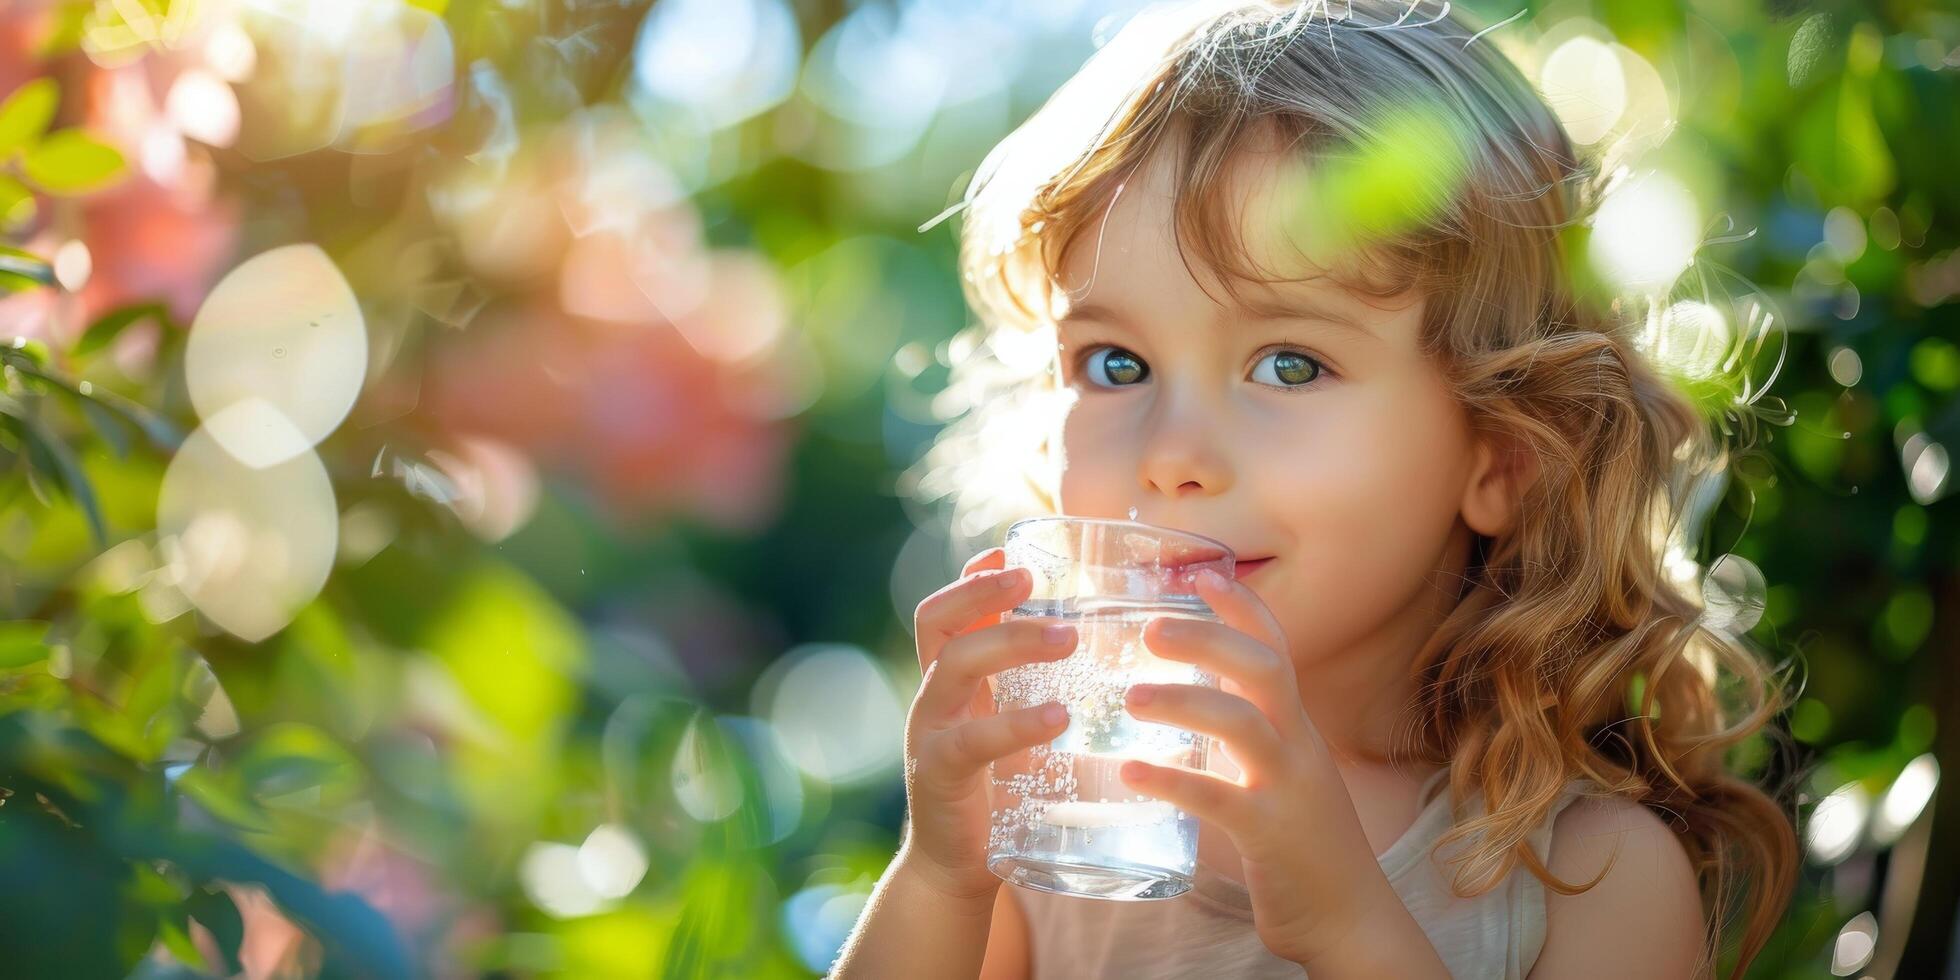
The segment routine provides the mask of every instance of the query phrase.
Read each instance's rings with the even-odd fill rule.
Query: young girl
[[[1006,667],[1067,656],[1074,634],[1040,619],[1002,619],[1032,588],[993,548],[917,608],[921,684],[905,732],[909,815],[901,846],[835,967],[838,977],[1442,977],[1703,977],[1732,944],[1739,976],[1778,921],[1795,879],[1795,834],[1781,806],[1726,768],[1725,753],[1781,708],[1778,685],[1740,638],[1709,624],[1662,564],[1664,550],[1696,539],[1680,522],[1691,486],[1723,456],[1691,403],[1643,359],[1630,306],[1584,299],[1561,235],[1596,202],[1591,169],[1519,70],[1458,17],[1357,0],[1338,8],[1238,3],[1141,16],[986,161],[968,194],[961,252],[967,288],[989,342],[954,370],[975,409],[940,440],[919,494],[956,493],[955,521],[977,530],[1029,512],[1127,518],[1204,533],[1235,548],[1240,576],[1198,586],[1223,623],[1152,622],[1144,637],[1153,652],[1217,672],[1222,687],[1137,686],[1128,711],[1215,737],[1215,772],[1126,764],[1124,781],[1201,819],[1195,888],[1173,900],[1108,903],[1003,886],[985,867],[993,760],[1054,738],[1068,723],[1058,708],[994,713],[987,677]]]

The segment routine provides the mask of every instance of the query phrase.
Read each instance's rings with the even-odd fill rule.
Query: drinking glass
[[[1125,710],[1125,691],[1134,683],[1218,685],[1218,677],[1191,664],[1161,659],[1147,649],[1140,634],[1150,618],[1219,619],[1195,591],[1194,576],[1210,568],[1231,579],[1236,558],[1229,547],[1208,537],[1133,521],[1058,516],[1020,520],[1009,527],[1005,540],[1005,567],[1030,569],[1034,583],[1030,597],[1007,616],[1056,618],[1076,626],[1079,644],[1067,659],[1015,666],[991,677],[996,705],[1002,712],[1059,700],[1070,709],[1070,726],[1053,740],[995,761],[990,767],[992,814],[987,866],[1009,883],[1049,892],[1112,900],[1167,899],[1189,890],[1197,859],[1197,818],[1163,800],[1130,791],[1117,774],[1125,758],[1205,770],[1210,738],[1183,728],[1136,719]]]

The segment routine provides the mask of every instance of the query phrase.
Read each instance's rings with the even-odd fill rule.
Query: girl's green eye
[[[1133,384],[1147,377],[1149,372],[1142,362],[1128,352],[1114,346],[1104,346],[1092,351],[1085,359],[1085,365],[1092,382],[1100,371],[1116,384],[1104,386],[1120,386]]]
[[[1081,369],[1094,386],[1107,388],[1133,386],[1151,375],[1148,366],[1131,352],[1112,345],[1103,344],[1091,347],[1080,358]],[[1320,378],[1325,370],[1321,362],[1312,356],[1296,350],[1280,349],[1268,353],[1255,364],[1251,380],[1282,389],[1305,388]],[[1270,379],[1261,376],[1262,370],[1272,375]]]
[[[1284,387],[1295,387],[1311,383],[1319,377],[1322,368],[1319,362],[1308,356],[1297,351],[1281,350],[1273,352],[1260,360],[1254,370],[1254,380],[1265,380],[1258,376],[1260,368],[1270,362],[1274,365],[1275,380],[1269,383]]]

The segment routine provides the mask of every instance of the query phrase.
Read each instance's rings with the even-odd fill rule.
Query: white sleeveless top
[[[1113,901],[1066,896],[1008,885],[1028,921],[1033,979],[1215,977],[1300,979],[1302,967],[1271,954],[1254,930],[1250,898],[1233,868],[1228,876],[1200,860],[1195,869],[1192,890],[1169,900]],[[1542,948],[1545,931],[1544,884],[1519,865],[1500,886],[1476,897],[1458,898],[1450,888],[1447,863],[1430,853],[1437,838],[1451,826],[1445,770],[1438,770],[1421,787],[1422,808],[1410,827],[1377,859],[1387,878],[1455,978],[1524,980]],[[1589,779],[1569,781],[1546,818],[1529,839],[1536,855],[1549,862],[1552,821],[1567,804],[1594,789]],[[1467,804],[1468,817],[1481,812],[1481,798]]]

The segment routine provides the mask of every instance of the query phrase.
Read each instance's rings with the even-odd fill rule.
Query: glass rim
[[[1103,525],[1136,529],[1166,537],[1182,537],[1216,546],[1236,562],[1237,557],[1235,549],[1220,540],[1196,532],[1124,519],[1084,517],[1065,515],[1046,515],[1017,520],[1011,523],[1003,536],[1003,542],[1014,533],[1016,529],[1028,525],[1051,523],[1071,523]]]

